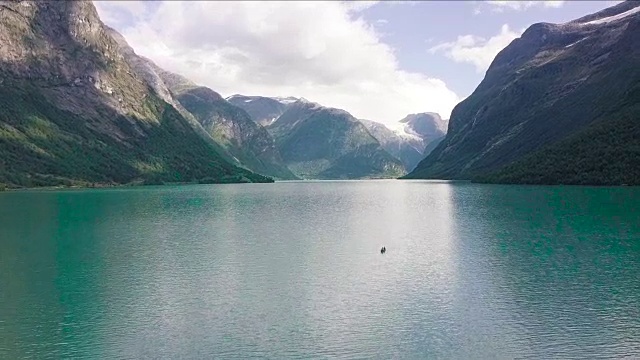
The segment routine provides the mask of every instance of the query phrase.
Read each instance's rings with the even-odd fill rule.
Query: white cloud
[[[474,65],[478,72],[486,71],[497,54],[512,41],[520,36],[524,30],[518,32],[511,30],[507,24],[501,27],[500,33],[488,39],[473,35],[467,35],[459,36],[455,41],[442,43],[429,49],[429,52],[433,54],[441,52],[454,61],[460,63],[468,63]]]
[[[379,3],[379,1],[344,1],[343,4],[349,11],[354,11],[356,12],[364,10],[373,6]]]
[[[373,25],[360,18],[358,13],[376,2],[252,2],[248,1],[228,2],[179,2],[145,3],[144,19],[131,13],[129,24],[117,23],[113,18],[126,9],[125,2],[95,2],[102,17],[122,33],[136,52],[150,58],[163,68],[182,74],[227,96],[236,93],[271,96],[300,96],[326,105],[346,109],[355,116],[390,123],[416,112],[435,111],[447,118],[459,99],[441,80],[430,78],[424,74],[407,72],[399,68],[393,48],[383,42]]]
[[[557,8],[562,7],[565,1],[516,1],[512,0],[502,1],[494,0],[490,0],[485,2],[485,3],[490,5],[494,7],[493,10],[497,12],[501,12],[506,9],[519,11],[528,9],[532,7]]]
[[[140,14],[144,14],[147,10],[145,3],[141,1],[111,1],[107,2],[99,1],[95,1],[94,3],[99,13],[101,20],[112,27],[121,27],[136,21],[139,21]]]

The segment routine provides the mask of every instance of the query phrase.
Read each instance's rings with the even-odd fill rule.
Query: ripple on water
[[[44,357],[135,358],[366,358],[640,358],[640,227],[634,214],[640,213],[640,193],[636,188],[508,187],[453,183],[382,181],[352,182],[291,182],[268,184],[134,188],[109,190],[5,193],[0,200],[0,358]],[[380,246],[387,246],[387,254],[379,254]]]

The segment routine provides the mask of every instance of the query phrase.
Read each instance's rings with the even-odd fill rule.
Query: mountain
[[[237,167],[225,160],[192,124],[175,108],[169,104],[125,56],[122,47],[100,20],[92,3],[83,1],[49,1],[27,2],[1,1],[0,10],[0,182],[13,187],[61,185],[185,182],[220,182],[273,181],[268,178]]]
[[[293,179],[297,178],[285,165],[281,156],[275,145],[274,140],[264,127],[254,122],[246,111],[232,104],[226,100],[218,93],[206,87],[196,85],[189,80],[179,75],[162,70],[159,74],[173,95],[184,109],[194,116],[195,118],[211,137],[244,166],[255,172],[281,179]]]
[[[161,97],[179,111],[210,143],[226,160],[255,172],[280,179],[296,179],[295,175],[284,165],[280,156],[270,135],[262,126],[255,124],[243,110],[234,106],[221,98],[219,94],[212,90],[196,84],[190,80],[178,74],[172,73],[159,67],[149,59],[137,55],[122,36],[113,29],[108,28],[112,37],[118,41],[125,59],[131,64],[138,73],[143,75],[146,80]]]
[[[141,76],[160,98],[175,108],[190,124],[203,139],[218,152],[223,159],[237,166],[242,166],[238,159],[217,143],[213,139],[192,114],[182,106],[169,89],[169,85],[174,89],[182,86],[195,87],[196,85],[189,80],[179,75],[171,73],[159,67],[151,60],[136,54],[134,50],[130,47],[123,36],[115,30],[105,25],[104,27],[107,32],[118,44],[120,48],[120,52],[127,63],[131,66],[135,73]]]
[[[227,98],[230,103],[243,109],[247,112],[254,121],[263,126],[271,125],[277,118],[285,112],[287,105],[295,102],[299,99],[293,97],[279,98],[274,98],[258,96],[248,96],[235,94]]]
[[[448,121],[441,118],[439,114],[435,113],[426,112],[424,113],[411,114],[399,121],[398,133],[423,153],[427,145],[428,145],[435,140],[442,137],[447,133]]]
[[[473,94],[456,106],[452,113],[447,136],[430,155],[425,158],[407,178],[475,179],[479,181],[509,183],[623,185],[640,183],[640,41],[640,2],[627,1],[594,14],[563,24],[538,23],[533,25],[496,56],[482,81]]]
[[[407,171],[413,170],[418,163],[426,156],[425,151],[426,147],[434,141],[438,142],[443,138],[446,133],[448,121],[442,120],[437,113],[422,113],[418,114],[412,114],[399,121],[393,130],[380,123],[368,120],[359,120],[365,125],[369,131],[380,143],[385,150],[395,157],[401,160]]]
[[[346,111],[327,107],[301,99],[287,106],[287,110],[272,123],[268,128],[275,138],[279,150],[290,169],[297,175],[303,178],[340,179],[395,177],[404,174],[404,168],[401,162],[383,149],[379,142],[369,132],[365,126]]]
[[[425,148],[423,152],[422,158],[424,158],[430,154],[440,143],[441,142],[445,139],[446,135],[443,135],[432,140]]]
[[[398,159],[402,162],[406,170],[410,171],[423,159],[423,155],[421,149],[417,148],[414,143],[419,142],[400,135],[396,132],[390,129],[383,124],[368,120],[360,119],[360,121],[379,142],[382,148]]]

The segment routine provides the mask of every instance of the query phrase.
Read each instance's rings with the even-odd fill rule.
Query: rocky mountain
[[[370,120],[360,120],[367,129],[380,143],[384,150],[401,161],[407,171],[412,170],[424,156],[425,147],[435,139],[441,139],[446,132],[448,122],[441,119],[439,115],[434,113],[409,114],[405,119],[400,120],[393,130],[388,128],[384,125]],[[298,101],[312,103],[303,98],[286,97],[286,98],[254,96],[248,96],[236,94],[226,98],[229,102],[245,110],[255,122],[269,128],[279,117],[285,113],[290,105]],[[272,132],[277,127],[271,127]]]
[[[640,2],[626,1],[597,13],[563,24],[538,23],[533,25],[496,56],[482,81],[473,94],[456,106],[452,113],[447,136],[433,152],[423,160],[407,178],[473,179],[491,182],[561,184],[640,184],[640,28]]]
[[[417,141],[412,138],[403,137],[383,124],[373,121],[360,119],[360,121],[379,142],[381,144],[382,148],[401,161],[407,171],[411,171],[424,157],[420,149],[413,144]]]
[[[159,67],[149,59],[137,55],[122,36],[113,29],[109,29],[110,33],[118,42],[126,59],[138,73],[143,75],[147,81],[153,88],[165,101],[173,106],[199,131],[203,133],[205,137],[225,159],[239,166],[245,167],[254,172],[280,179],[292,179],[296,178],[284,165],[269,133],[261,126],[253,123],[243,110],[230,104],[214,91],[196,84],[190,80],[178,74],[172,73]]]
[[[342,179],[396,177],[404,173],[404,167],[401,162],[386,151],[361,122],[345,111],[326,107],[302,99],[292,104],[288,105],[286,111],[267,128],[274,137],[284,160],[292,171],[301,178]]]
[[[268,178],[237,167],[225,160],[194,126],[177,109],[173,107],[136,66],[127,61],[124,49],[100,20],[92,3],[84,1],[19,1],[1,1],[0,6],[0,182],[13,187],[59,185],[119,184],[125,183],[273,181]]]
[[[160,70],[159,75],[182,107],[192,114],[207,133],[242,165],[255,172],[281,179],[296,179],[297,177],[286,167],[276,146],[274,140],[264,127],[254,122],[246,111],[232,104],[226,100],[218,93],[206,87],[197,85],[180,75]]]
[[[105,26],[107,32],[118,44],[120,48],[120,52],[125,60],[134,70],[138,75],[142,76],[160,98],[175,108],[192,126],[201,137],[206,141],[227,161],[237,166],[242,166],[239,160],[217,143],[213,139],[192,114],[182,106],[169,89],[169,85],[174,89],[181,89],[184,87],[196,87],[197,85],[184,77],[176,74],[171,73],[159,67],[151,60],[136,54],[126,41],[122,35],[112,28]]]
[[[291,104],[299,100],[299,99],[291,97],[281,98],[274,98],[258,96],[248,96],[236,94],[231,96],[226,99],[230,103],[243,109],[247,112],[254,121],[263,126],[271,125],[277,118],[285,112],[287,105]]]
[[[399,121],[399,125],[397,132],[414,146],[424,153],[426,146],[436,139],[443,137],[446,134],[448,125],[448,120],[443,120],[438,113],[425,112],[426,113],[411,114]]]
[[[359,120],[366,126],[369,131],[380,143],[384,149],[394,156],[402,161],[407,171],[411,171],[429,153],[425,153],[426,147],[435,141],[439,142],[446,134],[448,122],[435,113],[421,113],[419,114],[412,114],[399,121],[393,130],[380,123],[368,120]]]

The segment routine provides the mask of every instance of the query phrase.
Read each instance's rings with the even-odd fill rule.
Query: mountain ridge
[[[295,174],[303,178],[335,179],[382,178],[397,177],[405,171],[401,162],[383,149],[378,140],[374,138],[361,122],[344,110],[327,107],[303,99],[288,105],[286,111],[267,128],[274,137],[284,160]]]
[[[125,58],[119,45],[102,22],[91,2],[4,2],[0,3],[0,141],[0,181],[10,187],[73,185],[184,182],[222,182],[273,181],[268,178],[237,167],[228,162],[208,144],[176,109],[163,100]]]
[[[580,133],[590,133],[591,126],[599,128],[597,143],[613,147],[607,153],[607,162],[616,163],[615,154],[633,157],[628,151],[634,148],[635,138],[630,138],[627,143],[612,143],[607,134],[617,132],[612,125],[637,99],[637,84],[640,79],[640,46],[637,34],[640,30],[640,14],[637,2],[626,2],[564,24],[537,23],[533,25],[498,54],[487,71],[486,76],[473,93],[454,108],[451,117],[447,137],[406,178],[474,179],[489,182],[568,184],[615,184],[637,182],[625,174],[634,174],[633,162],[625,162],[626,166],[604,170],[593,169],[590,164],[601,163],[596,151],[571,151],[560,143]],[[542,161],[541,153],[561,159],[554,151],[562,151],[565,158],[578,162],[580,166],[561,166]],[[626,128],[635,129],[634,121],[627,119]],[[580,173],[592,180],[580,180]],[[602,181],[593,181],[599,175]]]

